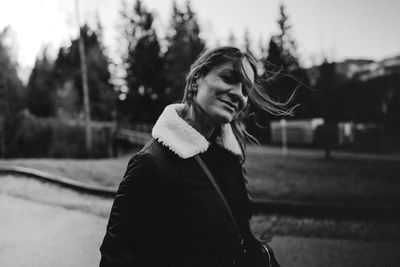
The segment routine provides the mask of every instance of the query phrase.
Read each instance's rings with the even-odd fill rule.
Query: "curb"
[[[270,215],[274,214],[301,217],[331,218],[340,219],[384,220],[396,220],[400,219],[400,207],[374,206],[349,205],[338,203],[318,203],[297,201],[297,202],[266,200],[253,199],[251,205],[252,212],[255,214],[261,214]],[[14,174],[21,175],[58,185],[84,193],[102,197],[113,198],[116,193],[116,188],[98,186],[90,185],[64,177],[55,175],[29,168],[14,166],[0,166],[0,174]]]
[[[47,182],[58,185],[81,192],[104,197],[109,197],[111,198],[115,196],[116,192],[116,188],[96,186],[87,184],[80,182],[64,177],[55,175],[29,168],[16,166],[0,166],[0,173],[5,174],[21,175]]]

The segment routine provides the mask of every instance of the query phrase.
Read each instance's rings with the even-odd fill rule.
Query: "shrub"
[[[4,156],[9,158],[14,157],[38,157],[73,158],[84,158],[88,157],[85,145],[85,125],[81,122],[71,121],[54,118],[38,118],[26,113],[22,113],[12,118],[6,119],[4,123],[5,141],[5,149]],[[97,123],[92,123],[92,152],[90,156],[96,158],[112,156],[112,147],[114,127],[109,123]]]

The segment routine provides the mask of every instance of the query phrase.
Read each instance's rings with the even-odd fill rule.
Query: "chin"
[[[226,124],[232,122],[234,118],[234,114],[232,114],[228,112],[224,111],[225,112],[219,112],[212,117],[214,117],[214,121],[221,125],[224,124]]]
[[[218,121],[217,120],[218,124],[222,125],[225,124],[232,122],[233,119],[229,119],[223,118],[225,119],[222,119]]]

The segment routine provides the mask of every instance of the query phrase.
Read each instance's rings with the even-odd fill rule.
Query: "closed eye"
[[[233,75],[227,74],[220,74],[219,77],[226,83],[231,85],[235,85],[241,83],[240,79]],[[248,94],[245,88],[243,88],[243,83],[242,86],[242,92],[243,96],[247,97],[248,95]]]
[[[219,75],[219,76],[225,83],[232,84],[236,84],[240,83],[240,77],[239,79],[238,75],[234,75],[233,71],[222,71]]]
[[[235,84],[236,82],[235,83],[235,78],[233,76],[229,75],[220,75],[220,78],[226,83],[231,84]]]

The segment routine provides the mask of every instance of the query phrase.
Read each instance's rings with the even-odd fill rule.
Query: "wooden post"
[[[92,142],[91,121],[90,108],[89,91],[87,73],[87,65],[85,53],[85,49],[84,42],[82,34],[82,29],[80,25],[79,4],[78,0],[75,0],[77,22],[79,27],[79,50],[80,58],[81,72],[83,92],[84,102],[85,127],[86,139],[85,137],[87,154],[90,158],[92,149]]]

